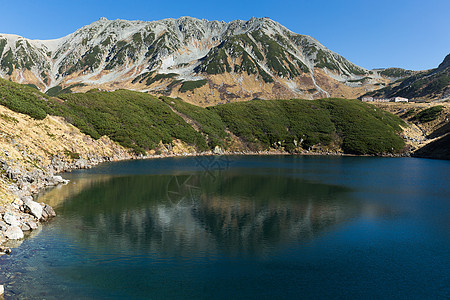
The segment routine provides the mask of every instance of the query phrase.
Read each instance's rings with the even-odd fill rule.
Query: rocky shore
[[[34,201],[33,197],[42,189],[68,183],[68,180],[63,179],[58,173],[70,171],[76,169],[85,169],[90,168],[100,163],[108,161],[116,161],[125,159],[138,158],[130,156],[126,151],[110,157],[100,157],[92,156],[87,159],[81,158],[69,161],[63,157],[55,156],[51,159],[51,163],[44,168],[36,168],[30,171],[28,167],[20,165],[17,161],[8,161],[4,159],[0,159],[0,171],[2,175],[3,184],[9,182],[8,191],[12,194],[14,198],[12,202],[3,203],[0,207],[0,254],[10,254],[12,250],[9,246],[10,241],[20,240],[24,238],[24,233],[34,231],[38,229],[41,222],[45,222],[56,216],[56,214],[52,207],[47,204]]]

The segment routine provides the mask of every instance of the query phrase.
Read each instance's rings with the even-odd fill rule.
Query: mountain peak
[[[450,54],[448,54],[444,59],[442,63],[438,66],[438,70],[441,70],[446,68],[450,66]]]

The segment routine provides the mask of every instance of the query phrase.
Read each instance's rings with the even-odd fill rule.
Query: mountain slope
[[[448,54],[438,68],[425,71],[416,72],[416,73],[403,79],[398,80],[384,88],[367,94],[369,96],[386,98],[397,97],[403,97],[418,100],[442,100],[450,98],[450,54]]]
[[[376,110],[371,105],[355,100],[333,99],[312,101],[304,100],[257,100],[240,103],[233,103],[205,108],[186,103],[179,99],[164,97],[157,98],[148,94],[130,91],[74,93],[63,96],[59,99],[46,96],[30,87],[0,79],[0,94],[1,104],[17,112],[28,114],[39,121],[50,115],[61,116],[85,133],[96,139],[106,135],[114,141],[139,153],[164,151],[174,148],[200,152],[212,150],[217,146],[229,151],[255,151],[276,150],[294,152],[302,152],[306,151],[363,154],[400,153],[403,149],[404,143],[398,134],[401,130],[402,121],[391,114]]]
[[[236,99],[271,98],[317,98],[329,96],[356,96],[368,88],[373,90],[374,84],[386,81],[381,77],[351,63],[341,56],[329,50],[311,37],[294,33],[269,18],[253,18],[248,21],[237,20],[228,23],[184,17],[151,22],[117,20],[111,21],[103,18],[63,38],[48,41],[30,40],[14,35],[0,34],[0,76],[21,83],[35,84],[42,92],[54,87],[61,89],[78,83],[76,90],[86,91],[93,87],[109,90],[125,88],[184,97],[193,102],[205,105],[232,101]],[[193,82],[196,87],[189,90],[182,89],[183,82]]]

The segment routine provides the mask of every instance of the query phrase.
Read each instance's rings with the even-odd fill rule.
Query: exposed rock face
[[[294,33],[278,23],[268,18],[253,18],[247,21],[236,20],[228,23],[183,17],[178,19],[168,19],[150,22],[101,19],[57,40],[39,41],[8,34],[0,34],[0,76],[20,82],[34,84],[43,91],[53,87],[52,94],[62,87],[86,90],[95,87],[108,90],[131,87],[138,90],[159,91],[175,95],[187,95],[197,101],[207,95],[215,102],[240,99],[252,99],[256,97],[301,98],[318,98],[328,96],[339,96],[343,93],[352,94],[351,89],[360,90],[359,94],[383,80],[382,76],[355,65],[339,55],[329,50],[312,37]],[[200,92],[191,93],[195,89]]]

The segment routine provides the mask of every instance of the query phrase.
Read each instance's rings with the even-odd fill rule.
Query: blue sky
[[[422,70],[436,67],[450,51],[450,0],[389,0],[373,1],[359,0],[339,1],[335,0],[259,1],[232,0],[218,1],[188,1],[173,0],[169,1],[121,0],[102,1],[96,0],[75,0],[71,1],[51,0],[21,0],[7,1],[3,0],[1,4],[0,32],[17,34],[32,39],[49,39],[62,37],[85,25],[92,23],[101,17],[112,19],[143,20],[148,21],[185,16],[190,16],[202,19],[230,21],[236,19],[248,20],[252,17],[270,17],[295,32],[312,36],[331,50],[337,52],[356,64],[369,69],[380,67],[399,67],[416,70]]]

